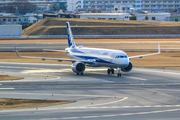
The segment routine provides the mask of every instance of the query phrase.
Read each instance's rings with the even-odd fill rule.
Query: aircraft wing
[[[57,60],[59,62],[66,61],[75,62],[79,61],[85,63],[89,63],[90,64],[94,63],[94,61],[86,60],[82,60],[68,59],[64,59],[56,58],[52,58],[38,57],[25,56],[21,56],[19,55],[17,50],[15,46],[15,49],[17,56],[24,58],[30,58],[35,59],[48,60]]]
[[[129,57],[129,59],[137,58],[141,58],[147,56],[156,55],[161,53],[160,46],[160,44],[158,44],[159,51],[157,52],[159,53],[155,53],[142,55]]]
[[[42,49],[46,51],[47,51],[60,52],[65,52],[65,50],[56,50],[46,49]]]

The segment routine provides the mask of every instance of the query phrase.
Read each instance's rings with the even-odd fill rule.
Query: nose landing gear
[[[121,77],[121,73],[120,68],[117,68],[117,77]],[[108,69],[107,72],[107,74],[114,74],[114,69]]]
[[[83,73],[77,73],[77,75],[83,75]]]
[[[121,73],[117,73],[117,77],[121,77]]]
[[[121,77],[121,72],[119,68],[117,68],[117,77]]]

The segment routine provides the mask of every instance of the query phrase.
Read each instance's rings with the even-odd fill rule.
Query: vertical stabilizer
[[[72,48],[76,47],[73,36],[69,22],[66,22],[67,27],[67,31],[68,43],[68,47],[72,47]]]

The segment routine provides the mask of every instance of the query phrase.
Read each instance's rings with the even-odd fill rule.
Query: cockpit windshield
[[[124,55],[118,55],[114,58],[127,58],[127,56],[126,55],[122,56]]]

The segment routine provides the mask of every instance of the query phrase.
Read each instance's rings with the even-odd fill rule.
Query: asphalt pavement
[[[12,63],[0,62],[0,74],[24,77],[22,80],[4,81],[0,81],[0,98],[32,99],[55,100],[75,100],[76,102],[68,104],[53,106],[36,108],[1,110],[0,113],[0,118],[3,120],[65,120],[78,120],[82,119],[93,120],[154,120],[179,120],[180,116],[180,72],[167,70],[157,69],[134,68],[130,73],[122,73],[122,77],[117,77],[116,74],[112,75],[106,75],[106,68],[86,68],[84,75],[77,76],[76,74],[72,72],[70,65],[54,64],[45,64],[23,63]]]

